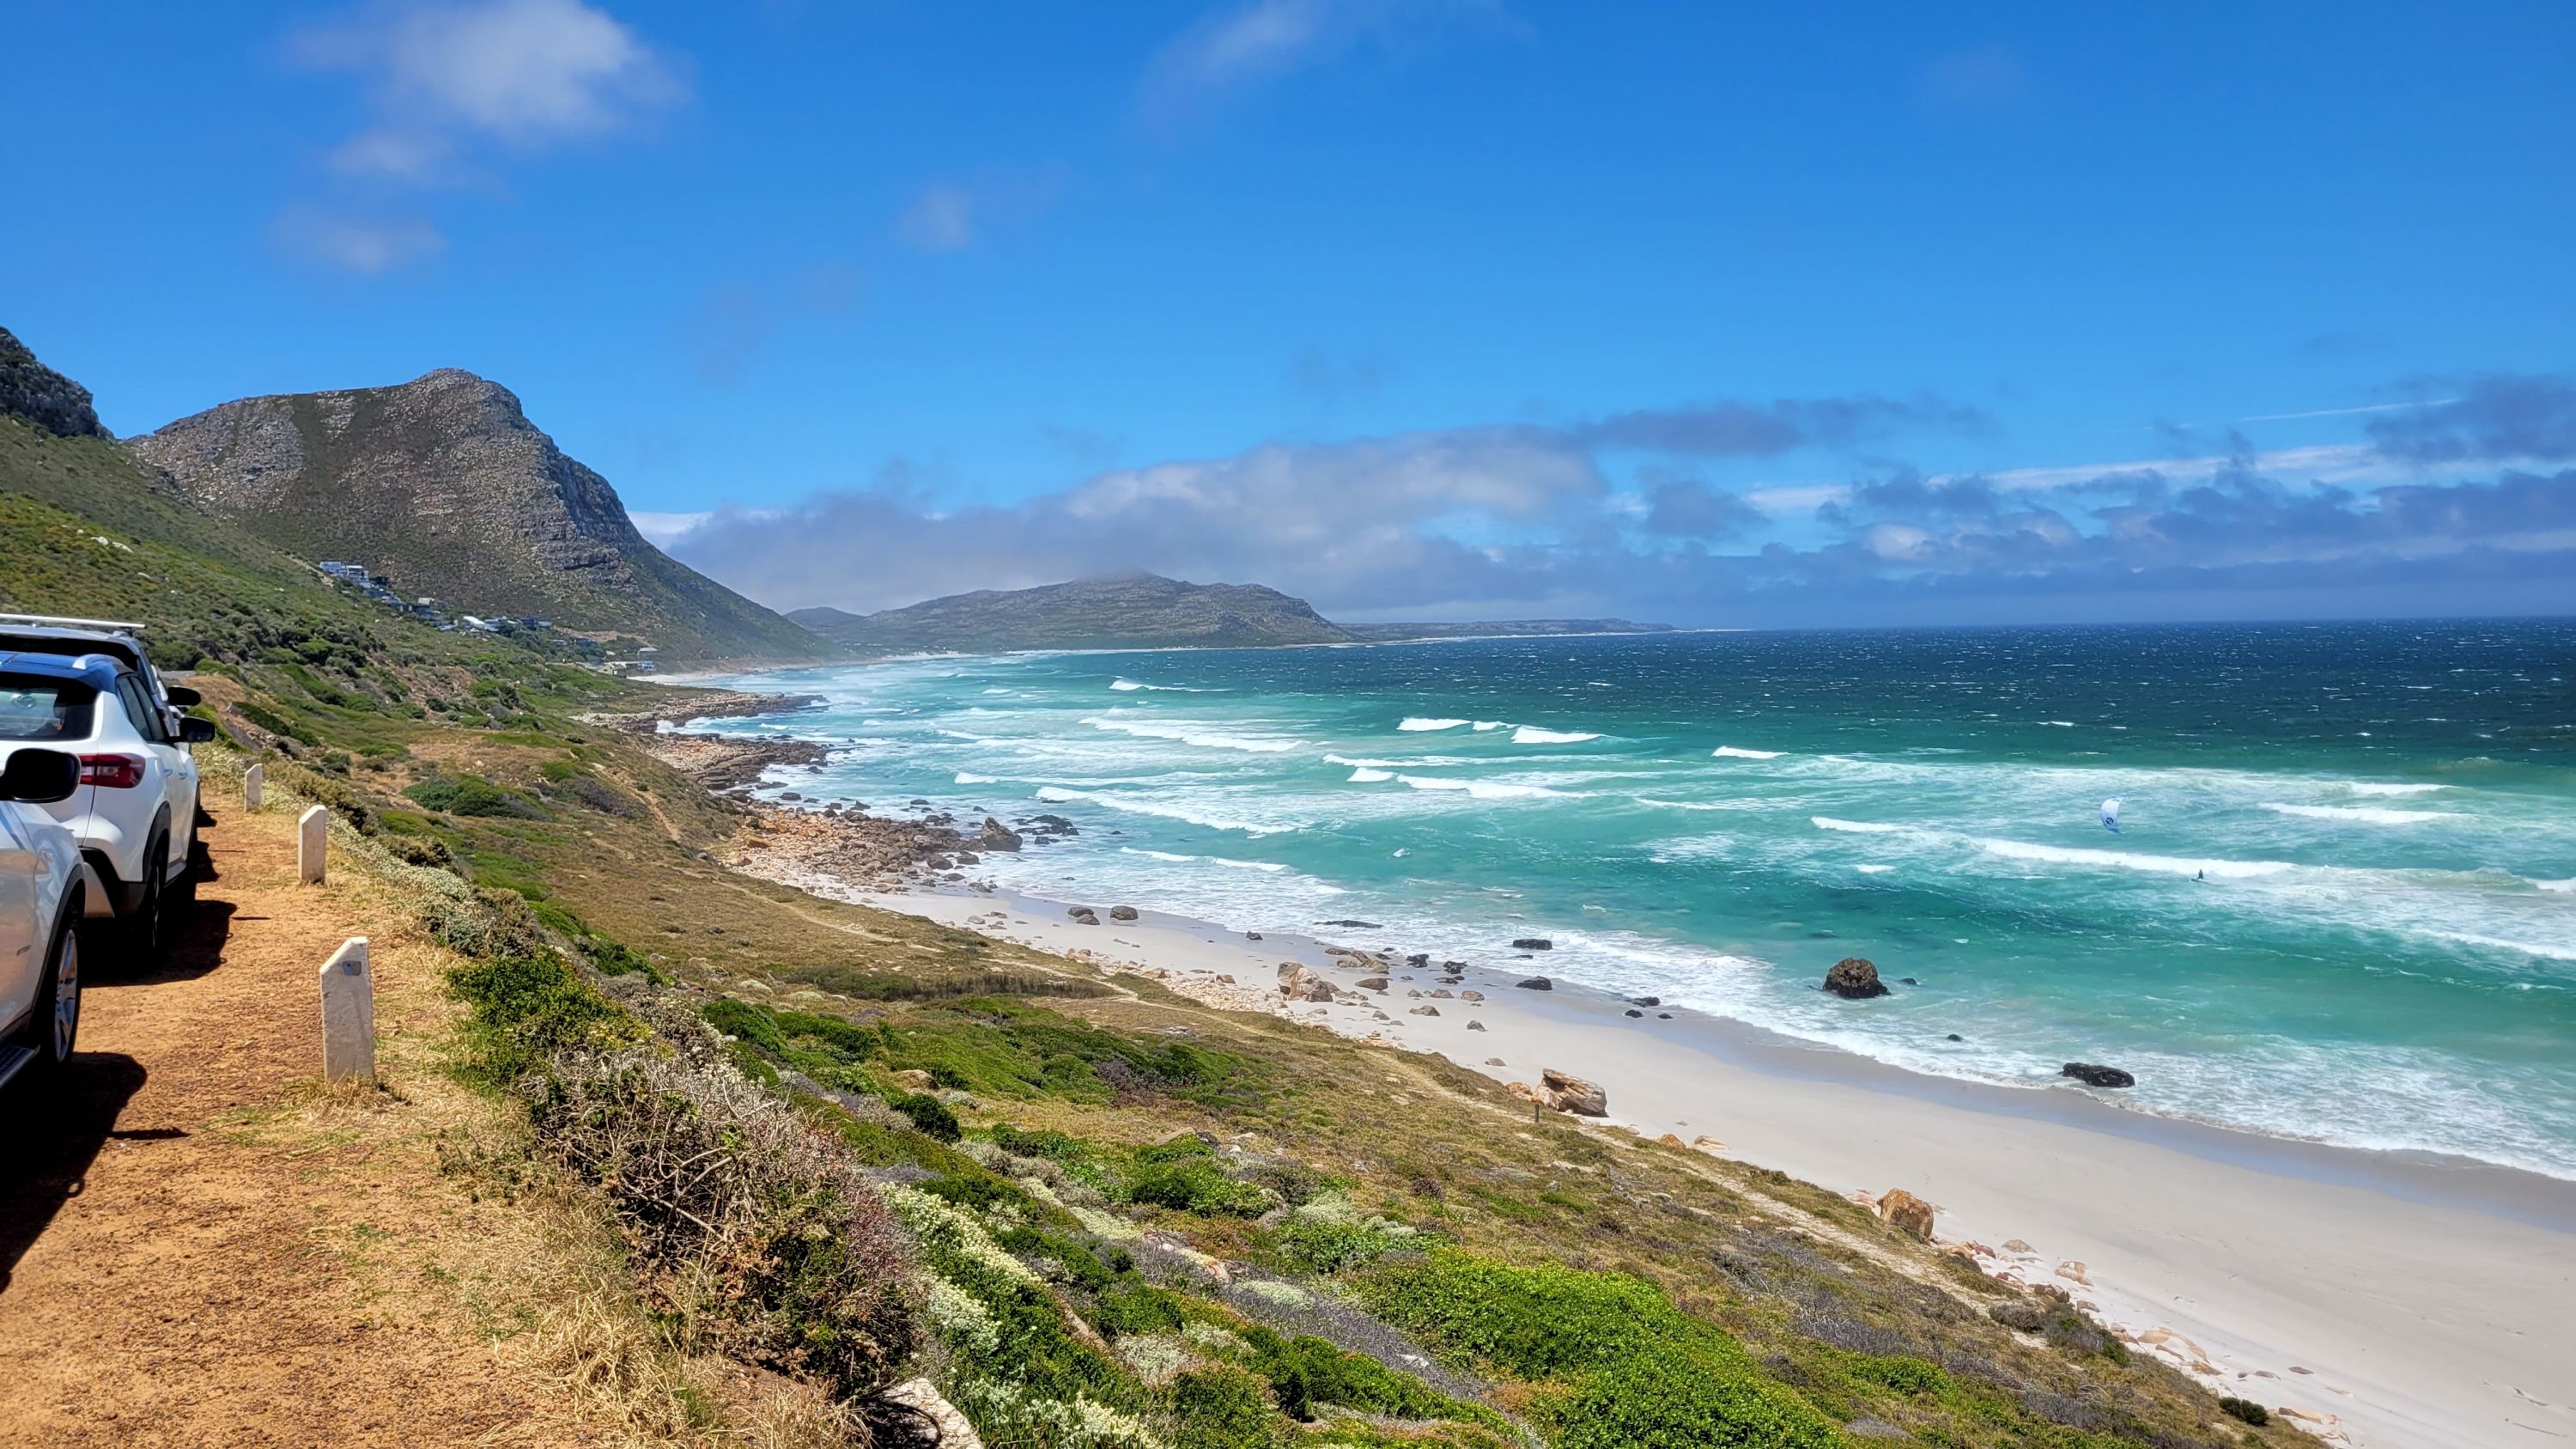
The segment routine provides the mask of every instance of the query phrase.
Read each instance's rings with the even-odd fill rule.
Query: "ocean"
[[[2281,625],[1734,633],[1498,640],[1287,650],[1029,654],[742,675],[725,684],[824,696],[825,708],[695,727],[828,740],[829,765],[768,787],[902,815],[916,798],[965,817],[1061,814],[1081,832],[1063,843],[985,859],[975,873],[1036,897],[1146,907],[1254,930],[1429,953],[1691,1007],[1927,1073],[2054,1089],[2065,1061],[2112,1063],[2136,1074],[2130,1106],[2339,1145],[2445,1153],[2576,1179],[2576,620]],[[1828,966],[1855,954],[1917,984],[1859,1003],[1817,989]],[[1531,935],[1554,949],[1521,963],[1509,943]]]

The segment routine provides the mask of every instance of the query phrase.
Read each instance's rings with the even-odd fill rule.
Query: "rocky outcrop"
[[[112,436],[99,423],[87,388],[38,361],[33,352],[5,328],[0,328],[0,415],[16,417],[57,436],[107,439]]]
[[[2062,1066],[2061,1075],[2076,1079],[2096,1088],[2126,1088],[2135,1086],[2135,1078],[2131,1073],[2115,1067],[2070,1061]]]
[[[1583,1116],[1602,1117],[1607,1115],[1606,1092],[1595,1084],[1554,1068],[1543,1069],[1541,1083],[1548,1104],[1557,1110]]]
[[[1530,937],[1515,939],[1512,943],[1512,949],[1523,951],[1546,951],[1552,949],[1552,941],[1547,938]]]
[[[985,1449],[984,1443],[964,1414],[943,1397],[927,1377],[911,1379],[879,1393],[877,1401],[891,1412],[869,1417],[891,1421],[876,1429],[875,1441],[883,1449]]]
[[[1877,1211],[1882,1220],[1923,1242],[1933,1241],[1935,1212],[1931,1205],[1906,1190],[1900,1188],[1890,1190],[1878,1200]]]
[[[1824,978],[1823,989],[1829,993],[1847,999],[1867,999],[1888,994],[1889,988],[1880,980],[1876,965],[1864,958],[1844,958],[1831,968]]]
[[[973,841],[976,848],[986,852],[1017,853],[1022,849],[1023,837],[992,816],[987,816]]]
[[[1316,969],[1299,962],[1281,962],[1278,971],[1279,990],[1290,1001],[1331,1002],[1336,998],[1336,987]]]

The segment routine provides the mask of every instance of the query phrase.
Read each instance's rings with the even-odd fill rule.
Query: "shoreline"
[[[2557,1351],[2575,1317],[2576,1182],[2463,1159],[2307,1141],[2129,1109],[2076,1089],[2032,1089],[1923,1074],[1728,1018],[1668,1007],[1631,1020],[1620,997],[1564,983],[1545,993],[1515,988],[1521,972],[1471,966],[1437,986],[1438,970],[1361,960],[1313,936],[1277,934],[1258,942],[1211,922],[1144,909],[1137,920],[1077,924],[1064,901],[949,876],[945,881],[755,839],[728,853],[736,868],[814,893],[929,919],[1151,978],[1214,1007],[1265,1012],[1404,1050],[1433,1052],[1503,1082],[1535,1082],[1542,1067],[1569,1071],[1606,1087],[1612,1118],[1598,1127],[1679,1139],[1858,1198],[1903,1187],[1937,1206],[1941,1240],[1997,1278],[2066,1287],[2131,1344],[2222,1392],[2256,1398],[2331,1442],[2355,1445],[2485,1444],[2528,1435],[2576,1438],[2576,1373]],[[1330,1004],[1286,1001],[1277,987],[1281,962],[1301,964],[1338,987]],[[796,817],[832,832],[879,827],[870,817],[758,801],[763,822]],[[1351,989],[1386,964],[1384,994]]]

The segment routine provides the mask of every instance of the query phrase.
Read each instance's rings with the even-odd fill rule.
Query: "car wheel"
[[[25,1044],[37,1053],[29,1070],[48,1073],[61,1067],[75,1049],[82,1005],[80,965],[81,934],[68,913],[55,932],[33,1013],[26,1031]]]
[[[174,936],[185,927],[185,923],[197,900],[200,869],[194,850],[174,881],[170,881],[163,893],[163,933]]]
[[[147,968],[159,962],[166,944],[164,908],[168,843],[166,837],[159,837],[152,842],[146,854],[136,906],[123,923],[128,947],[137,966]]]

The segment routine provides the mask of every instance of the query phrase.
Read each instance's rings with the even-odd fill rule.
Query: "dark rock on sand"
[[[1113,906],[1109,913],[1112,920],[1130,922],[1137,920],[1139,916],[1137,909],[1131,906]]]
[[[1244,933],[1246,941],[1261,941],[1263,938],[1260,932],[1254,931],[1248,931]]]
[[[1552,991],[1552,981],[1542,975],[1524,979],[1515,984],[1520,988],[1541,991]]]
[[[1844,958],[1831,968],[1824,979],[1823,989],[1832,994],[1848,999],[1865,999],[1888,994],[1888,989],[1880,979],[1875,965],[1865,958]]]
[[[1519,938],[1512,942],[1513,949],[1524,951],[1543,951],[1552,949],[1552,941],[1546,938]]]
[[[1487,1029],[1483,1022],[1476,1020],[1470,1020],[1467,1024],[1467,1029],[1473,1031],[1485,1031]]]
[[[1624,1011],[1625,1016],[1631,1018],[1642,1018],[1644,1014],[1641,1010],[1634,1008],[1629,1008]]]
[[[2114,1067],[2076,1062],[2070,1062],[2062,1065],[2061,1074],[2082,1081],[2088,1085],[2103,1088],[2127,1088],[2135,1085],[2135,1078],[2130,1072]]]
[[[1964,1041],[1964,1037],[1957,1033],[1949,1033],[1945,1039],[1952,1042],[1960,1042]]]
[[[1356,989],[1374,990],[1383,992],[1389,989],[1389,982],[1386,976],[1374,976],[1359,980],[1355,984]]]
[[[1097,914],[1091,907],[1078,905],[1068,908],[1068,916],[1079,924],[1096,926],[1100,924]]]
[[[1650,1008],[1661,1006],[1660,997],[1650,995],[1628,998],[1631,1005]]]
[[[1359,929],[1383,929],[1378,924],[1356,919],[1337,919],[1324,921],[1317,923],[1326,926]]]

